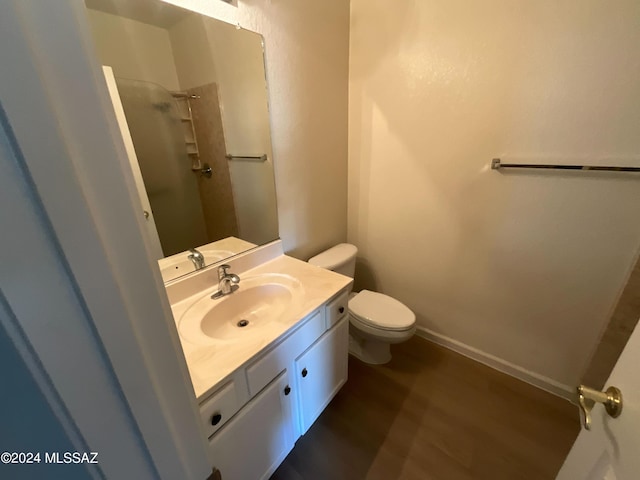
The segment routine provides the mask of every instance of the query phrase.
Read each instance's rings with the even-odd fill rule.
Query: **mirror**
[[[278,238],[278,222],[262,36],[157,0],[85,0],[87,16],[95,42],[99,62],[103,65],[114,108],[128,153],[151,243],[155,245],[161,271],[165,282]]]

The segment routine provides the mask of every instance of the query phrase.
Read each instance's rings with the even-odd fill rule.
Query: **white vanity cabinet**
[[[296,387],[300,425],[300,434],[304,434],[310,427],[347,379],[348,353],[348,318],[343,318],[337,325],[324,335],[295,360]]]
[[[231,381],[221,382],[221,388],[201,404],[201,414],[207,430],[210,434],[209,447],[215,467],[220,471],[223,480],[260,480],[269,478],[290,451],[298,437],[306,432],[347,379],[348,341],[347,295],[343,292],[303,320],[278,342],[266,348],[233,374]],[[212,426],[212,419],[219,422]],[[218,421],[218,414],[224,417]]]
[[[273,381],[241,410],[239,414],[210,439],[209,445],[214,459],[214,465],[219,471],[223,480],[264,479],[271,475],[293,447],[295,439],[293,426],[291,421],[292,413],[292,396],[289,384],[288,372],[285,371]]]

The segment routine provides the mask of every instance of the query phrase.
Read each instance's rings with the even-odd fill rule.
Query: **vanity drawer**
[[[239,410],[242,405],[238,398],[234,382],[232,380],[206,400],[200,407],[201,418],[204,423],[206,433],[209,438],[212,435],[234,415]]]
[[[280,344],[272,350],[268,352],[251,364],[246,370],[249,389],[251,396],[258,393],[282,371],[287,368],[294,359],[324,333],[325,329],[325,323],[321,309],[313,314],[302,326]]]
[[[331,328],[342,318],[348,313],[348,292],[345,291],[332,301],[326,306],[326,320],[327,330]]]

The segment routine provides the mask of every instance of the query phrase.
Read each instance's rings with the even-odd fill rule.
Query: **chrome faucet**
[[[219,284],[218,286],[219,290],[210,297],[213,299],[217,299],[230,294],[239,288],[238,284],[240,280],[239,276],[235,274],[226,272],[231,266],[225,264],[218,267],[218,276]]]
[[[193,263],[196,271],[201,269],[205,267],[205,259],[201,252],[193,248],[189,249],[190,253],[191,252],[189,256],[188,254],[188,259]]]

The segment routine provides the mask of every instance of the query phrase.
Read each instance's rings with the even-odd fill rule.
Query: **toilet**
[[[387,295],[363,289],[360,293],[349,293],[348,311],[350,324],[349,329],[349,353],[367,364],[383,364],[391,361],[390,344],[407,341],[415,332],[415,314],[407,307],[397,300]],[[308,263],[354,278],[355,264],[357,249],[353,244],[341,243],[309,259]]]

